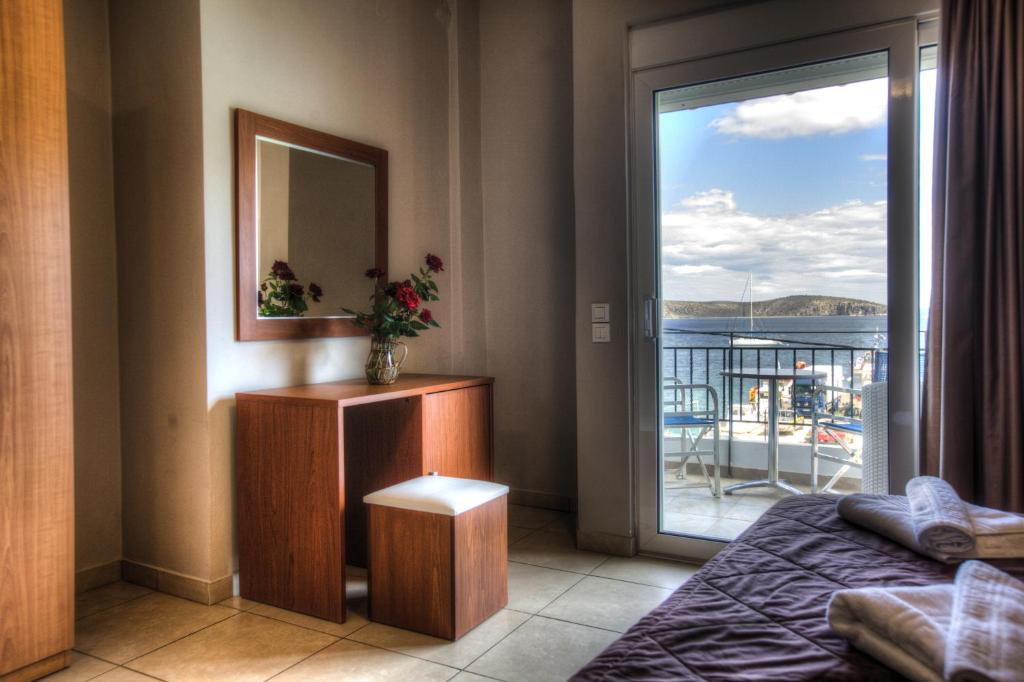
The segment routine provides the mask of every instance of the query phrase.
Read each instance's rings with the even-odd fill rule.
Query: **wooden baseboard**
[[[122,568],[122,562],[121,559],[78,571],[75,576],[75,589],[77,594],[121,580]]]
[[[64,651],[13,671],[0,675],[0,682],[31,682],[39,679],[68,667],[71,662],[71,651]]]
[[[230,575],[213,581],[207,581],[197,578],[183,575],[152,566],[124,559],[121,563],[121,578],[126,581],[152,589],[207,605],[216,604],[232,596],[233,592],[233,576]]]
[[[635,537],[622,536],[590,531],[578,530],[576,540],[578,549],[591,551],[618,556],[631,557],[637,553]]]
[[[569,497],[552,493],[512,488],[510,491],[508,503],[512,504],[549,509],[566,512],[575,512],[575,500]]]

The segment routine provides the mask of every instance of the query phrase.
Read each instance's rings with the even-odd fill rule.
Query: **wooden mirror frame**
[[[283,318],[264,318],[257,315],[258,260],[257,187],[256,169],[257,136],[363,162],[375,168],[375,263],[368,264],[387,272],[388,155],[385,150],[274,119],[241,109],[235,109],[236,133],[236,332],[238,341],[296,339],[368,335],[367,331],[354,326],[351,318],[335,317]]]

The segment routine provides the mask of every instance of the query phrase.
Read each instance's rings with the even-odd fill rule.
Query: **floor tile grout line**
[[[467,669],[460,671],[468,674],[473,675],[497,682],[514,682],[478,672],[470,671]]]
[[[509,549],[518,544],[532,537],[544,529],[543,528],[527,529],[524,528],[524,530],[529,530],[530,532],[513,542],[509,545]]]
[[[344,640],[344,638],[335,637],[335,640],[326,644],[320,648],[292,664],[275,673],[263,681],[267,682],[283,674],[296,666],[318,654],[337,643]]]
[[[374,622],[371,621],[344,638],[353,642],[399,654],[409,657],[462,671],[478,659],[483,653],[476,657],[465,667],[459,667],[452,665],[437,662],[437,661],[412,654],[356,639],[351,639],[351,635],[355,634]],[[513,632],[527,622],[534,614],[527,612],[510,608],[506,606],[501,609],[528,616],[525,620],[503,636],[493,645],[487,648],[485,653],[509,636]],[[382,623],[377,624],[387,627],[396,627],[394,626],[388,626]],[[453,644],[458,640],[452,640],[449,644]],[[434,638],[443,641],[447,641],[440,638]],[[403,628],[394,628],[401,630]]]
[[[384,651],[409,658],[430,663],[454,670],[456,671],[456,674],[462,671],[462,668],[458,668],[454,666],[442,663],[410,654],[404,652],[398,651],[374,644],[369,643],[358,640],[351,639],[347,636],[343,638],[339,638],[334,642],[328,645],[328,647],[341,641],[345,641],[375,649]],[[360,627],[359,630],[363,629],[365,626],[370,624],[369,622],[365,625]],[[280,674],[285,671],[282,671],[274,675],[276,676]],[[354,632],[351,634],[355,634],[355,630]],[[322,651],[323,649],[319,650]],[[298,663],[294,664],[297,665]]]
[[[468,672],[468,669],[475,663],[517,631],[528,623],[537,614],[526,614],[529,616],[504,636],[467,664],[462,670]],[[495,678],[491,676],[485,675],[483,676],[492,679],[496,679],[500,680],[500,678]],[[516,611],[518,613],[524,613],[526,612]],[[475,675],[479,673],[471,673]]]
[[[97,678],[122,666],[118,666],[118,665],[106,660],[97,658],[98,657],[91,657],[106,663],[110,663],[113,667],[109,669],[87,678],[82,682],[88,682]],[[69,669],[71,666],[69,665],[65,670]]]
[[[365,627],[369,624],[370,620],[354,629],[352,632],[345,635],[340,635],[330,632],[305,625],[301,625],[278,617],[261,613],[257,613],[251,610],[239,612],[264,618],[296,627],[309,631],[334,637],[337,639],[346,639],[351,634]],[[315,616],[311,616],[297,612],[289,612],[311,618],[316,618]],[[280,607],[272,607],[276,609]],[[329,623],[333,621],[325,621]]]
[[[568,586],[540,608],[536,613],[516,609],[512,609],[507,606],[505,608],[521,613],[528,613],[530,616],[539,615],[540,611],[545,609],[566,594],[583,580],[588,575],[566,571],[562,571],[580,577],[574,582]],[[560,570],[558,569],[548,569],[551,570]]]
[[[673,591],[677,590],[680,587],[692,576],[688,576],[681,582],[673,587],[667,587],[663,585],[657,585],[649,583],[640,582],[635,580],[628,580],[620,578],[615,578],[607,576],[592,574],[588,574],[587,577],[601,578],[629,584]]]
[[[147,673],[122,666],[117,666],[117,668],[127,670],[133,673],[141,675],[148,678],[162,682],[166,682],[166,680]],[[102,674],[108,674],[104,673]],[[107,671],[108,672],[112,671]]]
[[[632,624],[624,630],[620,631],[605,627],[573,621],[564,618],[560,618],[549,615],[539,614],[535,614],[537,617],[565,623],[582,627],[586,627],[611,633],[621,636],[635,623]]]
[[[588,573],[561,568],[557,568],[547,565],[532,563],[520,560],[515,560],[509,559],[509,562],[524,565],[553,570],[584,576],[591,575]]]
[[[143,657],[169,646],[208,629],[214,626],[237,617],[244,612],[235,611],[235,613],[222,619],[216,621],[184,635],[130,659],[118,665],[121,667],[128,667],[128,664],[136,661]],[[136,672],[142,672],[132,668],[128,668]]]
[[[109,660],[84,651],[73,647],[72,651],[94,658],[103,662],[108,663],[116,667],[121,667],[121,664]]]
[[[587,575],[593,575],[593,572],[597,570],[604,565],[613,558],[612,555],[609,555],[589,572]]]
[[[91,617],[137,600],[159,592],[151,590],[146,593],[132,597],[124,601],[98,610],[83,616],[74,618],[76,624],[80,621]],[[94,588],[98,590],[102,588]]]

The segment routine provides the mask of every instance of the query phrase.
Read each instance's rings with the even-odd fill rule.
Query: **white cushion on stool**
[[[366,495],[363,499],[364,503],[450,516],[458,515],[508,493],[508,486],[484,481],[450,477],[428,475],[413,479]]]

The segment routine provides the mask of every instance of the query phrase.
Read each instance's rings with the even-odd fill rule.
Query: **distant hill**
[[[755,317],[797,316],[857,316],[880,315],[887,313],[885,305],[864,300],[820,295],[794,295],[773,299],[753,302],[753,313]],[[746,317],[750,312],[750,302],[722,301],[663,301],[663,317],[670,319],[703,317]]]

